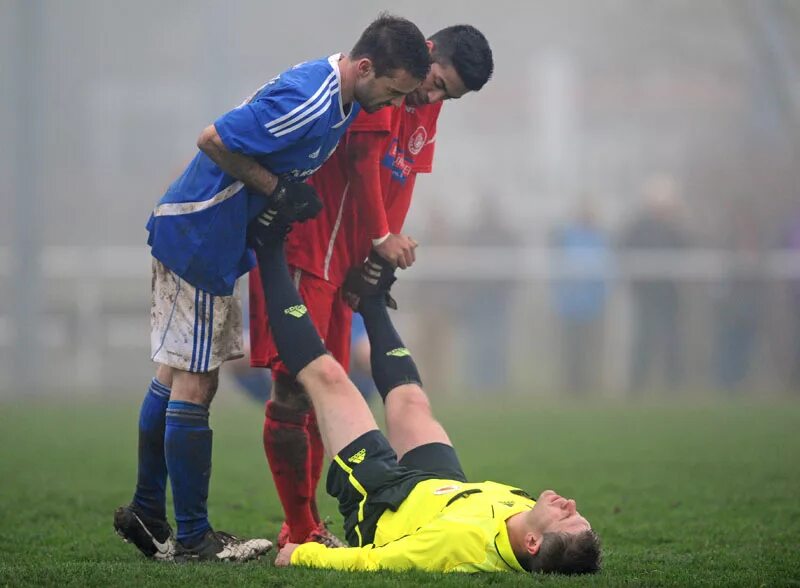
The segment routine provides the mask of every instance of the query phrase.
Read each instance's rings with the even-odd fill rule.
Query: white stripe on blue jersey
[[[277,137],[282,135],[305,124],[328,109],[330,105],[331,94],[339,90],[338,82],[334,79],[325,92],[314,105],[307,109],[300,115],[282,123],[276,126],[269,126],[273,123],[266,125],[268,129],[273,135]],[[304,121],[302,120],[309,116],[318,109],[324,106],[323,110],[313,117]],[[284,130],[288,127],[292,128],[288,130]]]
[[[320,94],[328,88],[329,84],[336,76],[336,72],[331,72],[312,96],[302,104],[296,107],[288,113],[277,118],[265,124],[266,129],[271,129],[274,125],[279,124],[288,119],[298,118],[295,115],[306,108],[318,98]]]
[[[308,118],[300,122],[293,126],[275,133],[274,134],[275,137],[280,137],[284,135],[292,132],[314,120],[321,116],[330,109],[331,103],[330,99],[325,102],[324,107],[319,110]]]
[[[237,181],[226,188],[220,191],[209,199],[197,202],[188,202],[166,203],[157,205],[153,212],[153,216],[157,217],[164,216],[174,216],[198,212],[207,209],[232,197],[238,193],[244,186],[243,182]]]

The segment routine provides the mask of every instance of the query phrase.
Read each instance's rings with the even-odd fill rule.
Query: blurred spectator
[[[671,390],[681,385],[683,377],[679,333],[681,300],[678,281],[666,275],[656,277],[634,277],[631,282],[634,318],[631,358],[630,387],[633,394],[641,394],[647,384],[654,365],[663,362],[664,377],[660,384]],[[666,175],[656,175],[649,178],[643,185],[644,207],[624,231],[621,241],[621,246],[625,252],[649,252],[681,249],[687,245],[687,239],[679,218],[680,203],[674,178]]]
[[[554,231],[551,242],[555,253],[557,277],[554,283],[554,301],[560,324],[562,344],[561,348],[562,386],[567,393],[584,395],[602,385],[604,324],[607,295],[607,276],[610,260],[609,242],[606,233],[598,225],[594,209],[589,202],[584,202],[572,219]]]
[[[468,386],[479,391],[504,389],[508,382],[508,349],[510,325],[509,315],[513,282],[494,279],[483,279],[477,275],[475,280],[469,282],[459,291],[460,315],[467,329],[466,346],[466,364],[464,368]],[[485,193],[480,201],[477,221],[462,236],[462,245],[469,247],[494,247],[511,248],[518,244],[517,236],[505,224],[497,205],[497,199]]]
[[[795,278],[789,282],[789,295],[791,307],[790,314],[793,322],[792,331],[791,380],[791,385],[795,392],[800,392],[800,278]],[[800,207],[798,207],[794,214],[786,232],[783,246],[800,256]]]
[[[751,206],[741,202],[734,210],[728,228],[729,233],[726,239],[726,250],[734,256],[734,262],[720,283],[716,303],[716,324],[715,333],[716,345],[715,360],[717,384],[723,389],[733,393],[740,390],[750,371],[761,317],[760,313],[764,292],[764,285],[760,252],[762,243],[756,217]]]

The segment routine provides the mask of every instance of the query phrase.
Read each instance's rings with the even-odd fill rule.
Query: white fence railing
[[[470,303],[475,294],[471,286],[489,287],[493,281],[514,285],[512,295],[502,303],[513,306],[510,322],[503,332],[517,355],[509,360],[510,371],[517,370],[516,382],[525,382],[529,372],[544,373],[558,361],[558,342],[551,337],[556,320],[549,284],[557,279],[586,277],[605,278],[612,285],[607,317],[609,327],[607,351],[614,373],[606,377],[612,387],[624,383],[632,317],[625,285],[633,280],[671,279],[694,287],[696,305],[687,320],[695,330],[706,330],[684,350],[689,356],[706,353],[714,318],[709,288],[738,276],[759,280],[772,291],[759,306],[767,307],[779,329],[786,331],[793,312],[785,296],[775,296],[783,284],[800,279],[800,252],[773,249],[756,255],[709,249],[662,251],[609,252],[607,256],[582,263],[548,248],[529,248],[421,246],[415,266],[400,275],[399,290],[409,298],[398,317],[408,338],[424,340],[428,324],[424,309],[412,308],[416,301],[436,300],[448,306],[441,314],[449,316],[452,350],[434,349],[449,361],[436,362],[432,369],[447,371],[448,385],[459,386],[459,360],[453,358],[465,344],[482,335],[469,330],[473,317],[458,314],[482,312]],[[44,386],[101,389],[107,386],[138,385],[141,375],[152,369],[148,362],[150,254],[146,246],[117,246],[100,248],[78,247],[42,247],[38,263],[38,281],[42,292],[40,313],[34,320],[38,344],[46,361],[36,364]],[[11,360],[19,326],[12,295],[0,297],[0,391],[16,390]],[[9,248],[0,248],[0,288],[7,293],[13,292],[15,261]],[[768,373],[784,359],[768,357],[785,348],[788,335],[778,334],[763,355],[762,373]],[[540,362],[533,367],[530,357]]]
[[[766,279],[784,280],[800,277],[800,252],[791,250],[771,250],[756,254],[740,254],[718,249],[697,249],[634,251],[613,253],[603,265],[593,262],[582,265],[563,256],[556,250],[544,248],[524,248],[449,246],[421,246],[416,265],[402,276],[404,280],[478,281],[500,279],[527,281],[571,277],[604,275],[608,277],[627,279],[669,278],[689,280],[718,280],[737,270],[757,274]],[[42,248],[39,262],[42,277],[46,279],[81,279],[106,280],[148,277],[150,270],[150,256],[147,246],[108,246],[100,248],[55,246]],[[11,279],[14,265],[11,248],[0,246],[0,279]]]

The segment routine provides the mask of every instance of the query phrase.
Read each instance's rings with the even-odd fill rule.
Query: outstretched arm
[[[415,260],[416,241],[405,235],[391,232],[385,208],[385,201],[380,176],[380,172],[386,133],[373,131],[351,131],[348,143],[348,175],[351,184],[350,191],[357,200],[359,209],[363,214],[366,233],[372,241],[373,249],[383,258],[395,266],[405,269],[411,266]]]
[[[468,571],[478,571],[477,565],[486,559],[482,537],[467,526],[437,521],[411,534],[382,546],[369,545],[361,547],[331,549],[317,543],[308,543],[294,547],[290,544],[279,553],[276,565],[288,565],[351,571],[404,570],[417,569],[435,572]],[[289,551],[289,558],[284,550]]]

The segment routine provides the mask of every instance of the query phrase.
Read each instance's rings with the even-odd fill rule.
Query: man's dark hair
[[[470,25],[456,25],[442,29],[429,38],[434,44],[432,55],[433,61],[446,65],[451,64],[459,75],[467,90],[474,91],[480,90],[491,77],[494,67],[491,49],[484,35],[477,29]]]
[[[376,77],[388,75],[397,70],[406,70],[414,79],[424,80],[430,69],[431,60],[425,37],[415,24],[404,18],[382,13],[364,31],[351,52],[350,57],[354,59],[367,57],[372,61]]]
[[[595,573],[600,570],[601,558],[601,548],[599,538],[591,529],[577,534],[557,533],[545,533],[542,538],[542,543],[536,555],[532,556],[528,562],[530,571],[534,573],[557,573],[570,575],[577,574]]]

